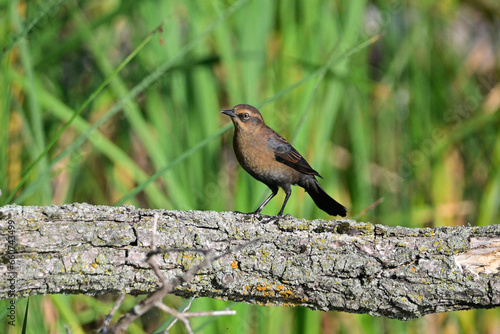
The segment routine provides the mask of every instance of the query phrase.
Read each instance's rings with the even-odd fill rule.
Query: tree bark
[[[157,248],[177,249],[155,256],[165,277],[172,279],[200,262],[204,255],[194,250],[214,250],[221,253],[254,239],[258,241],[217,260],[197,273],[193,280],[178,287],[174,293],[184,297],[203,296],[262,305],[302,306],[324,311],[333,310],[382,316],[406,320],[432,313],[477,308],[491,308],[500,305],[500,226],[472,227],[445,227],[420,229],[374,225],[346,219],[327,221],[320,220],[306,221],[287,216],[276,222],[262,224],[270,217],[229,212],[176,211],[137,209],[131,206],[114,207],[73,204],[43,207],[10,205],[0,208],[0,299],[25,297],[30,295],[63,293],[92,295],[110,293],[147,294],[158,288],[158,279],[145,260],[151,244],[153,215],[159,213],[156,241]]]

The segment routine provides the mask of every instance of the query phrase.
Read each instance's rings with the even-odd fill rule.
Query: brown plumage
[[[278,216],[282,216],[286,204],[291,194],[291,185],[298,185],[304,188],[314,201],[317,206],[329,214],[345,217],[347,212],[346,208],[332,198],[322,189],[315,176],[322,177],[307,162],[286,140],[265,124],[261,114],[255,107],[245,104],[240,104],[229,110],[220,111],[232,118],[235,129],[233,144],[236,157],[243,168],[256,179],[264,183],[272,190],[272,194],[260,205],[254,213],[259,213],[263,208],[277,193],[280,187],[285,191],[286,196]]]

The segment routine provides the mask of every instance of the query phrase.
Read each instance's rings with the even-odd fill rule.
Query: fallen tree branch
[[[261,240],[213,261],[196,273],[192,280],[176,287],[173,293],[185,297],[204,296],[263,305],[303,306],[321,310],[338,310],[407,320],[431,313],[466,309],[495,307],[500,305],[500,226],[474,227],[443,227],[431,229],[413,229],[361,223],[351,220],[324,221],[320,220],[306,221],[287,216],[275,224],[261,224],[268,218],[228,212],[174,211],[136,209],[131,206],[113,207],[74,204],[70,205],[41,207],[12,205],[0,208],[0,276],[8,278],[0,280],[0,299],[16,298],[39,294],[78,293],[89,295],[108,293],[146,294],[159,289],[157,277],[145,259],[150,249],[154,213],[159,215],[156,245],[159,251],[167,249],[185,249],[180,252],[166,252],[156,256],[156,262],[168,282],[202,263],[205,255],[199,253],[200,248],[222,254],[257,238]]]

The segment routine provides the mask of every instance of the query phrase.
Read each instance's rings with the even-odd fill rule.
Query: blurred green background
[[[81,1],[28,1],[0,0],[0,204],[44,205],[78,202],[111,205],[126,203],[146,208],[253,211],[269,193],[266,186],[252,179],[237,164],[232,149],[232,124],[219,111],[243,102],[259,108],[268,124],[291,142],[325,179],[319,181],[328,193],[349,208],[349,217],[373,223],[419,227],[496,224],[499,220],[500,194],[500,34],[500,4],[497,0],[353,1],[200,0],[142,1],[99,0]],[[500,333],[499,310],[478,310],[432,315],[405,323],[389,319],[335,312],[317,312],[299,308],[262,307],[201,298],[194,301],[191,310],[237,309],[238,315],[192,320],[193,328],[204,333]],[[91,332],[100,326],[115,297],[55,296],[31,297],[27,333],[63,333],[68,323],[73,333]],[[286,212],[297,217],[331,219],[299,188],[294,188]],[[129,333],[149,333],[165,327],[171,318],[153,310],[132,325]],[[25,299],[17,302],[17,327],[1,322],[0,333],[19,333],[26,303]],[[282,191],[264,210],[263,214],[277,214],[284,198]],[[128,295],[118,315],[133,306],[137,299]],[[176,308],[187,302],[173,296],[168,303]],[[170,333],[185,333],[183,326],[175,325]],[[1,301],[0,316],[4,317],[6,301]]]

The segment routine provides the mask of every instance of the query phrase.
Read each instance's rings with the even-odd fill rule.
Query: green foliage
[[[485,225],[498,223],[500,203],[500,90],[498,82],[499,63],[491,12],[499,8],[468,7],[460,2],[425,1],[421,4],[401,2],[331,1],[212,0],[134,1],[0,1],[0,204],[44,205],[77,202],[112,205],[125,203],[148,208],[253,211],[270,191],[241,170],[231,149],[232,127],[218,111],[243,102],[259,107],[267,123],[291,142],[324,178],[320,183],[359,220],[413,227],[468,224]],[[250,306],[202,298],[193,301],[193,310],[237,308],[238,316],[193,320],[193,326],[203,332],[275,333],[279,332],[378,333],[417,333],[430,328],[449,333],[498,332],[495,310],[430,316],[407,323],[343,313],[323,313],[302,309]],[[63,332],[65,323],[76,333],[98,329],[112,301],[76,296],[35,297],[31,300],[26,332],[39,328]],[[295,188],[285,212],[300,217],[329,219],[301,189]],[[151,313],[129,329],[131,333],[149,332],[172,320],[163,314]],[[22,326],[24,300],[18,302],[17,328],[2,324],[2,332],[16,333]],[[283,199],[282,193],[265,208],[264,215],[278,212]],[[129,295],[119,311],[124,312],[136,302]],[[172,307],[182,307],[179,298],[173,298]],[[369,208],[379,197],[384,199],[379,205]],[[182,333],[181,325],[175,325],[173,332]]]

